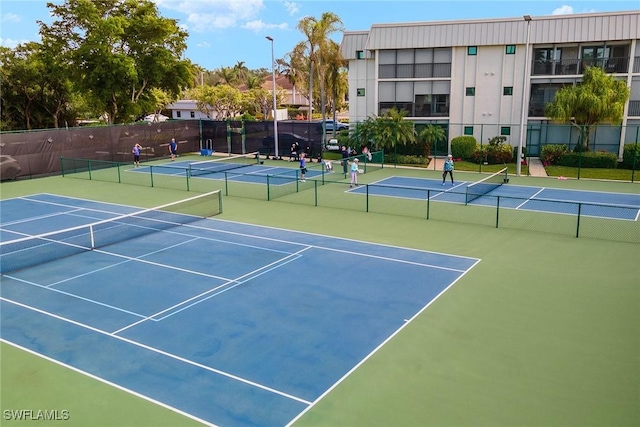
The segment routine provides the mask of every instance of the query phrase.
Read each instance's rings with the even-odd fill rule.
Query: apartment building
[[[598,141],[608,141],[604,146],[621,155],[624,144],[637,141],[640,130],[640,11],[617,12],[535,17],[527,16],[503,19],[428,22],[396,24],[375,24],[367,31],[346,31],[342,39],[341,51],[349,66],[349,117],[351,122],[363,121],[372,115],[380,115],[393,108],[407,111],[407,118],[419,124],[429,123],[447,125],[449,139],[461,135],[472,135],[483,141],[498,135],[505,136],[511,145],[518,146],[520,139],[534,156],[543,144],[570,142],[572,127],[553,125],[544,114],[545,103],[550,102],[561,87],[579,82],[586,67],[596,66],[626,82],[631,91],[630,99],[625,107],[622,125],[598,127]]]

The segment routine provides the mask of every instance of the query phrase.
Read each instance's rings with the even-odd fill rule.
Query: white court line
[[[100,377],[92,374],[60,361],[36,352],[32,350],[6,340],[0,337],[0,341],[6,344],[31,354],[47,361],[66,368],[108,385],[155,404],[168,409],[174,412],[199,422],[210,427],[218,427],[218,426],[195,416],[149,397],[117,384]]]
[[[303,399],[281,391],[229,373],[221,370],[216,369],[174,354],[150,346],[121,336],[111,334],[96,328],[50,312],[26,305],[0,296],[0,300],[48,316],[97,333],[133,345],[187,364],[243,383],[250,386],[285,397],[304,404],[309,405],[309,401]]]
[[[306,249],[302,249],[298,254],[292,254],[288,257],[273,262],[267,265],[253,271],[245,274],[235,279],[229,279],[227,282],[199,294],[147,317],[112,332],[114,334],[118,334],[125,330],[149,320],[159,322],[201,303],[230,290],[266,273],[277,269],[291,262],[300,258],[299,254]],[[192,303],[172,312],[171,311],[192,301]],[[168,315],[156,318],[158,316],[167,312],[171,312]],[[248,276],[252,276],[245,280],[240,280]],[[270,266],[273,268],[265,269]],[[258,274],[254,273],[261,272]]]
[[[541,188],[541,189],[528,198],[523,201],[525,202],[523,202],[514,208],[515,210],[519,209],[525,205],[525,204],[531,200],[532,200],[539,194],[543,191],[544,191],[544,188]]]
[[[114,310],[128,314],[137,317],[141,318],[145,318],[146,316],[142,314],[123,309],[118,307],[107,304],[91,299],[80,296],[76,294],[71,293],[54,288],[51,288],[47,286],[9,275],[5,275],[3,276],[13,280],[40,288],[51,292],[55,292],[64,295],[90,303],[102,306],[106,308]]]
[[[413,321],[423,312],[449,289],[469,271],[475,267],[481,260],[479,258],[478,261],[451,283],[409,319],[401,326],[354,366],[307,407],[288,423],[285,427],[289,427],[310,410],[328,394],[333,390],[348,377],[392,339]]]
[[[213,229],[200,226],[189,225],[186,227],[200,229],[252,238],[253,239],[261,239],[294,245],[330,251],[345,253],[353,255],[373,258],[402,263],[411,264],[424,267],[437,268],[445,270],[458,271],[466,271],[464,270],[453,269],[436,265],[420,263],[399,259],[368,254],[333,248],[322,246],[299,243],[290,241],[267,237],[252,235],[224,230]],[[471,259],[476,260],[476,258],[472,258],[427,251],[422,251],[409,248],[398,247],[374,243],[362,242],[376,246],[384,246],[407,250],[413,252],[417,252],[442,255],[458,258]],[[345,240],[340,238],[332,237],[327,238]],[[271,227],[258,226],[258,227],[271,228]],[[261,249],[258,245],[254,247]],[[297,233],[302,233],[295,231],[291,231]],[[304,233],[308,235],[313,233]],[[219,221],[223,220],[215,220]]]

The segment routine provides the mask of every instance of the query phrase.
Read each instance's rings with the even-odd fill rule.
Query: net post
[[[218,197],[218,201],[219,211],[218,209],[219,214],[222,214],[223,212],[223,203],[222,194],[221,190],[217,190]]]
[[[426,215],[426,219],[429,220],[430,212],[430,194],[431,190],[429,189],[427,189],[427,206]]]
[[[266,178],[267,196],[267,201],[270,201],[270,175],[267,175]]]
[[[91,246],[91,250],[95,249],[95,241],[93,224],[92,223],[89,227],[90,237]]]
[[[314,180],[314,206],[318,207],[318,181],[316,180]]]
[[[61,176],[63,177],[65,176],[64,169],[64,159],[61,155],[60,158],[60,162],[61,172]]]
[[[500,196],[497,196],[496,211],[496,219],[495,228],[499,228],[499,219],[500,201]]]
[[[154,187],[153,170],[153,165],[150,165],[150,183],[152,188]]]
[[[366,211],[368,214],[369,210],[369,184],[365,184],[366,196]]]
[[[121,172],[120,168],[121,164],[119,162],[117,165],[118,182],[119,183],[121,183]]]
[[[580,237],[579,236],[580,222],[581,217],[581,213],[582,203],[578,203],[578,210],[577,219],[576,234],[576,238]]]
[[[89,181],[90,180],[92,180],[92,170],[91,168],[92,164],[91,160],[87,160],[88,166]]]

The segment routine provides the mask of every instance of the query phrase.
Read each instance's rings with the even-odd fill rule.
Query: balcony
[[[598,67],[602,69],[607,73],[611,74],[618,73],[627,73],[630,57],[613,57],[611,58],[589,59],[566,59],[555,61],[541,61],[537,60],[532,63],[532,70],[531,74],[535,76],[548,75],[575,75],[582,74],[587,67]],[[636,64],[634,61],[634,69]]]

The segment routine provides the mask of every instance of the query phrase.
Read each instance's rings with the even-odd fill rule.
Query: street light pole
[[[278,140],[277,116],[277,112],[276,93],[276,79],[275,70],[274,47],[274,39],[269,36],[265,38],[271,42],[271,56],[272,74],[273,96],[273,111],[274,133],[275,159],[280,159],[279,153]]]
[[[529,89],[527,83],[527,78],[529,71],[529,64],[530,28],[530,23],[532,19],[530,15],[524,15],[523,17],[527,25],[527,29],[525,53],[525,63],[523,79],[522,98],[522,109],[520,127],[520,136],[516,158],[516,175],[519,176],[521,175],[522,154],[524,142],[526,137],[526,113],[528,109],[527,94]]]

